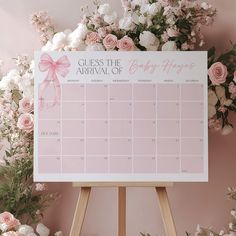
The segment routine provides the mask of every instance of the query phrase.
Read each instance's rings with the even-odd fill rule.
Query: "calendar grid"
[[[140,173],[154,173],[158,174],[162,169],[167,167],[167,162],[172,161],[178,165],[178,172],[176,167],[169,169],[170,173],[179,173],[188,171],[188,167],[190,159],[196,162],[198,166],[198,172],[203,171],[198,160],[204,154],[202,153],[196,155],[189,153],[188,148],[184,152],[183,145],[201,145],[197,143],[202,141],[202,135],[194,134],[182,133],[182,129],[186,126],[185,123],[196,124],[200,123],[203,119],[197,115],[193,115],[189,112],[182,114],[184,107],[196,107],[201,110],[202,104],[202,100],[198,99],[193,100],[183,97],[183,89],[185,85],[178,85],[174,84],[166,85],[155,83],[142,84],[138,83],[125,84],[116,84],[116,86],[121,86],[122,93],[118,93],[111,85],[83,83],[79,85],[83,96],[79,99],[69,99],[70,94],[66,94],[62,89],[61,93],[59,117],[60,121],[59,133],[60,145],[60,150],[57,155],[43,154],[39,155],[45,159],[55,157],[60,159],[60,173],[69,173],[71,168],[75,174],[76,168],[68,167],[68,163],[67,159],[73,160],[77,160],[78,165],[83,165],[83,173],[127,173],[137,174]],[[78,143],[78,151],[68,150],[65,145],[70,141],[77,142],[83,142],[83,148],[79,150],[82,146]],[[49,122],[53,124],[58,121],[58,117],[47,117],[41,116],[38,123]],[[63,131],[70,123],[81,127],[81,132],[71,129],[72,135]],[[52,135],[45,136],[43,131],[39,136],[39,140],[47,140],[52,143],[56,136]],[[170,129],[168,135],[162,128],[168,124],[172,125],[174,129],[179,129],[174,132]],[[163,86],[176,92],[176,96],[174,99],[175,93],[163,93]],[[171,153],[167,145],[171,145],[176,148],[176,152]],[[70,102],[76,107],[72,110],[68,110]],[[147,169],[141,169],[145,162],[148,166]],[[98,94],[93,93],[94,88],[98,89]],[[126,165],[126,169],[122,170],[122,165]],[[90,98],[98,96],[96,100]],[[143,94],[141,91],[140,88],[144,88]],[[121,128],[114,128],[118,125]],[[93,151],[93,146],[97,145]]]

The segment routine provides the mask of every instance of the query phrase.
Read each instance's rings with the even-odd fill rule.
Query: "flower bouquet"
[[[25,224],[21,224],[19,220],[14,217],[11,213],[7,212],[4,212],[0,214],[0,232],[2,236],[45,236],[49,236],[50,232],[50,231],[46,226],[41,223],[37,224],[35,231],[31,226]],[[59,231],[54,234],[56,236],[62,236],[62,232],[60,231]]]

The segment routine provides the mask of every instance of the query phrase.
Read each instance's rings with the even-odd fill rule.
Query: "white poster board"
[[[34,177],[36,181],[104,182],[143,182],[166,181],[208,181],[208,175],[207,78],[207,52],[47,52],[35,52],[35,120]]]

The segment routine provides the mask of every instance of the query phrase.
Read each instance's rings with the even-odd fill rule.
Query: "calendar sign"
[[[34,177],[36,181],[101,182],[127,182],[184,181],[208,181],[208,175],[207,80],[207,52],[111,52],[35,52],[35,118]]]

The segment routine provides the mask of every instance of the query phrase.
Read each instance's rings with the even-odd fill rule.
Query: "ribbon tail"
[[[47,76],[41,84],[39,88],[39,108],[41,111],[44,107],[44,101],[45,103],[43,96],[45,91],[49,85],[50,84],[49,75],[49,73]]]
[[[57,73],[54,73],[53,78],[53,82],[55,94],[54,99],[52,106],[54,106],[60,103],[61,95],[61,89],[60,82],[56,74]]]

